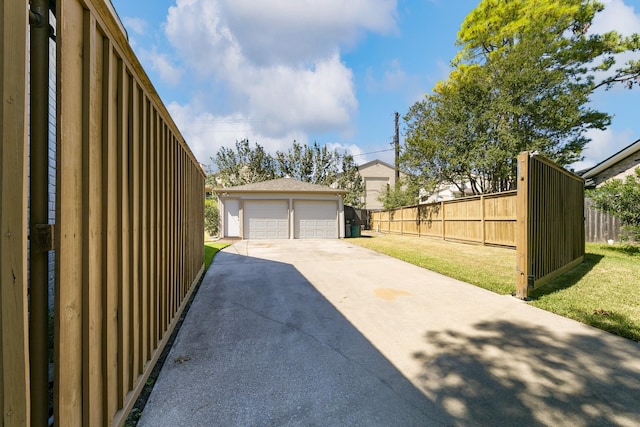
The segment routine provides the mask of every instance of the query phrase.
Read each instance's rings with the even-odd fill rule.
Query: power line
[[[365,155],[376,154],[384,152],[394,151],[394,148],[390,148],[392,149],[386,149],[372,152],[357,154],[352,155],[352,157],[365,156]]]

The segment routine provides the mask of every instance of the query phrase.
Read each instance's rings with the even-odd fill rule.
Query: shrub
[[[209,235],[216,236],[219,230],[219,212],[218,208],[217,201],[212,199],[206,199],[205,201],[204,220],[205,230]]]
[[[633,174],[626,177],[625,180],[615,179],[606,182],[603,186],[590,191],[589,196],[594,202],[596,208],[603,211],[619,217],[624,228],[628,230],[636,241],[640,241],[640,167],[637,167]]]

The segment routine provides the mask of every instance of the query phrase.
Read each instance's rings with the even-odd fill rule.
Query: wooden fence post
[[[443,200],[442,202],[440,202],[441,219],[442,229],[442,240],[446,240],[446,222],[444,205],[445,205]]]
[[[516,236],[516,297],[522,299],[526,298],[528,294],[528,278],[530,274],[529,252],[528,248],[529,242],[528,229],[529,211],[528,213],[529,201],[529,177],[528,173],[529,167],[529,152],[524,152],[519,154],[518,159],[517,188],[518,188],[516,213],[517,217]]]
[[[486,200],[483,194],[480,197],[481,220],[481,235],[482,245],[485,246],[486,244],[486,240],[485,219],[485,204]]]

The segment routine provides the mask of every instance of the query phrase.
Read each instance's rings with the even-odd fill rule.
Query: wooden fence
[[[516,297],[526,298],[530,290],[542,285],[558,275],[576,266],[584,260],[585,248],[584,209],[584,179],[562,168],[541,156],[525,152],[518,156],[518,189],[517,266]]]
[[[469,197],[440,202],[371,213],[371,226],[373,230],[389,233],[433,237],[449,240],[478,243],[485,245],[498,245],[512,247],[516,247],[516,205],[517,191],[499,193]]]
[[[378,232],[433,237],[449,240],[517,248],[517,264],[516,297],[526,298],[529,291],[545,283],[583,261],[585,250],[584,197],[584,180],[541,156],[526,152],[519,155],[518,190],[509,192],[463,198],[442,202],[371,213],[371,228]]]
[[[73,426],[121,425],[146,381],[203,270],[204,174],[140,65],[105,0],[65,0],[56,4],[57,76],[57,100],[55,266],[54,420],[57,425]],[[0,247],[1,273],[0,310],[0,408],[5,426],[30,426],[32,401],[47,399],[45,391],[30,392],[29,367],[27,293],[27,106],[26,97],[28,10],[23,2],[0,0],[1,102],[0,197],[2,201]],[[47,352],[46,341],[41,348],[31,348],[30,352]]]
[[[626,233],[622,230],[620,219],[608,213],[596,209],[593,205],[593,201],[587,197],[584,202],[585,218],[585,236],[586,242],[603,243],[611,239],[619,243],[623,237],[628,237]]]

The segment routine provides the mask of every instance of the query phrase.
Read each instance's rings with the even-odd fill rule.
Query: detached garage
[[[215,190],[219,200],[221,237],[237,237],[245,239],[313,239],[340,238],[344,237],[344,211],[342,199],[346,191],[299,181],[288,178],[284,178],[263,182]]]

